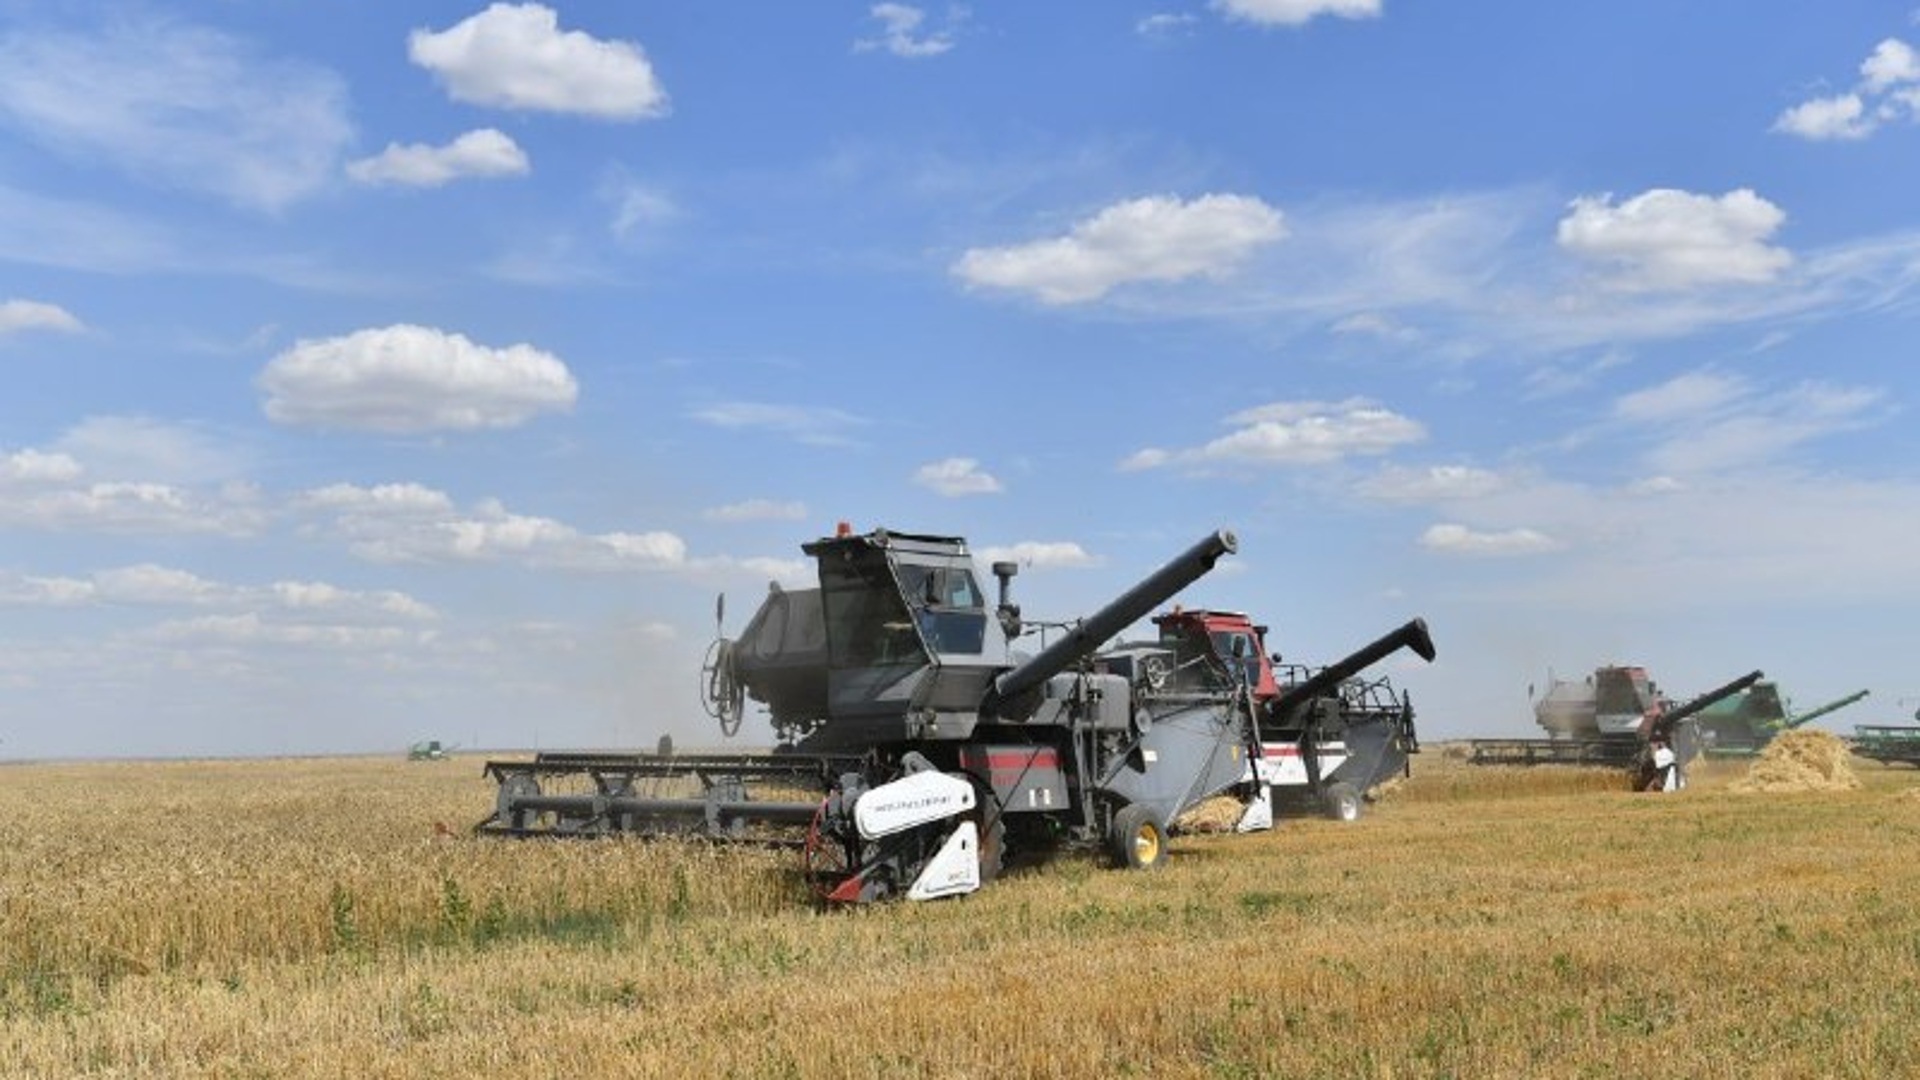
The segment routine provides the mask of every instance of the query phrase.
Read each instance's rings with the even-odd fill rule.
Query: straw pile
[[[1245,804],[1240,800],[1228,795],[1221,795],[1204,800],[1189,809],[1172,823],[1173,831],[1183,833],[1208,833],[1231,832],[1238,823],[1245,811]]]
[[[1730,785],[1730,790],[1746,793],[1777,793],[1848,790],[1862,786],[1850,767],[1850,752],[1842,740],[1827,732],[1816,730],[1795,730],[1782,733],[1769,743],[1744,777]]]

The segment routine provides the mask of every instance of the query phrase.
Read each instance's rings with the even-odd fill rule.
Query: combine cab
[[[1249,786],[1276,714],[1212,657],[1213,675],[1188,679],[1132,654],[1095,657],[1104,643],[1197,580],[1238,547],[1232,532],[1215,531],[1029,657],[1012,647],[1026,629],[1008,594],[1016,566],[997,562],[998,603],[989,606],[964,539],[877,531],[859,535],[845,530],[802,546],[818,567],[818,588],[771,591],[737,641],[717,641],[702,676],[708,707],[727,734],[738,730],[747,698],[764,705],[781,743],[774,753],[712,756],[552,754],[484,766],[499,784],[495,812],[478,830],[511,835],[683,834],[796,843],[816,891],[831,903],[933,898],[972,892],[997,874],[1010,854],[1040,855],[1063,843],[1101,843],[1125,866],[1150,867],[1165,858],[1168,823],[1205,798]],[[1283,692],[1271,704],[1292,709],[1335,689],[1344,676],[1317,679],[1304,697]]]

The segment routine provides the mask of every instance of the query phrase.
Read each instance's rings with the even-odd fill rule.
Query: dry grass
[[[463,835],[492,803],[476,762],[305,761],[6,767],[0,785],[0,1075],[134,1077],[558,1075],[863,1076],[1886,1076],[1920,1071],[1920,979],[1918,800],[1914,770],[1857,764],[1858,791],[1752,796],[1729,791],[1744,767],[1707,766],[1681,795],[1635,795],[1595,769],[1479,770],[1431,753],[1416,760],[1416,776],[1354,824],[1301,819],[1263,836],[1182,837],[1162,872],[1123,874],[1086,857],[1061,858],[960,901],[821,914],[808,907],[777,853],[675,844],[506,842]]]

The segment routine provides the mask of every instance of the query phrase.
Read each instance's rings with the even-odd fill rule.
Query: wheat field
[[[468,835],[494,797],[475,756],[434,763],[375,758],[0,766],[0,1075],[11,1077],[675,1077],[1283,1077],[1882,1076],[1920,1073],[1919,772],[1856,762],[1857,790],[1741,794],[1742,764],[1715,764],[1678,795],[1634,795],[1604,771],[1473,768],[1431,748],[1359,823],[1290,819],[1268,835],[1179,837],[1161,871],[1121,873],[1091,854],[1066,854],[959,900],[823,913],[810,904],[787,853],[666,841],[516,842]]]

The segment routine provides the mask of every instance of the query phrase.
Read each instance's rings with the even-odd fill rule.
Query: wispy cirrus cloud
[[[1882,389],[1814,381],[1779,384],[1709,366],[1619,393],[1574,443],[1611,461],[1611,476],[1576,481],[1552,475],[1549,460],[1537,456],[1526,469],[1392,468],[1355,489],[1367,497],[1433,509],[1441,519],[1416,535],[1416,547],[1436,556],[1527,557],[1531,572],[1508,583],[1501,602],[1578,604],[1590,608],[1711,601],[1717,591],[1771,588],[1767,596],[1872,595],[1876,581],[1891,594],[1920,596],[1920,578],[1892,555],[1902,528],[1920,527],[1920,491],[1908,482],[1822,474],[1810,449],[1818,442],[1887,423],[1895,412]]]
[[[345,82],[334,72],[302,60],[267,55],[248,39],[168,17],[122,17],[87,32],[18,26],[0,37],[0,122],[51,150],[82,162],[105,164],[142,183],[212,195],[248,208],[274,212],[324,189],[352,136]]]
[[[1858,430],[1883,421],[1890,415],[1885,390],[1869,387],[1848,387],[1811,379],[1783,387],[1769,387],[1729,372],[1701,369],[1619,397],[1613,415],[1624,424],[1653,433],[1642,459],[1653,474],[1681,478],[1772,464],[1796,448],[1837,433]]]
[[[758,430],[788,437],[805,444],[827,446],[845,446],[854,442],[852,433],[869,424],[866,419],[838,409],[764,402],[730,401],[695,409],[691,414],[694,419],[713,426],[731,430]]]
[[[710,508],[703,511],[701,516],[706,520],[727,523],[735,523],[757,521],[803,521],[807,515],[807,508],[804,502],[763,499],[750,499],[739,502]]]

